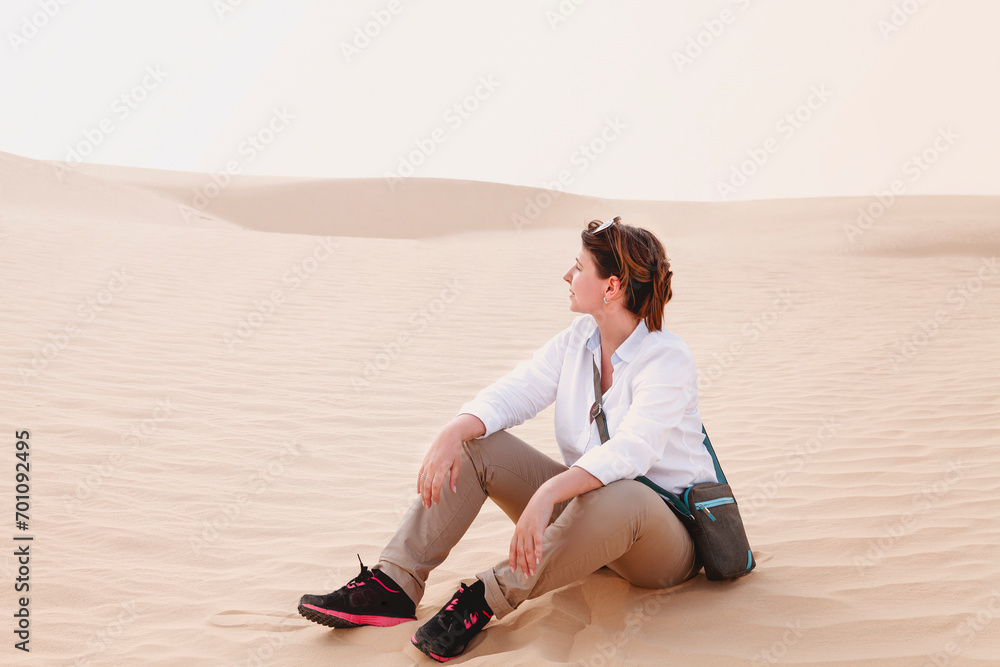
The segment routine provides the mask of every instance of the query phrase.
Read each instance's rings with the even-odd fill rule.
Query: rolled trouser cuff
[[[504,596],[500,585],[495,576],[493,567],[476,575],[478,579],[482,580],[485,585],[485,597],[487,602],[494,614],[495,619],[499,620],[508,614],[514,611],[515,608],[508,602]]]

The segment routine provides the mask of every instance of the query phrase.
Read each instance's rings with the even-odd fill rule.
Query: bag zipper
[[[695,503],[695,509],[705,511],[707,515],[712,521],[716,521],[716,519],[709,508],[727,504],[735,503],[734,497],[721,497],[714,499],[708,500]]]

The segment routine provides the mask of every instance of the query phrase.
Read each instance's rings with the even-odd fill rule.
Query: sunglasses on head
[[[603,223],[595,229],[591,232],[595,234],[608,228],[614,224],[614,223],[619,222],[621,218],[618,216],[614,217],[614,218]]]

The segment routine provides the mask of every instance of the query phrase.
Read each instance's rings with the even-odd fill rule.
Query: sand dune
[[[391,194],[381,179],[299,180],[238,177],[201,211],[189,199],[210,176],[84,165],[59,182],[49,164],[0,154],[0,251],[4,284],[3,417],[11,431],[31,430],[31,655],[13,650],[9,610],[2,664],[369,665],[430,664],[408,642],[416,624],[332,632],[303,620],[294,609],[301,593],[332,590],[357,573],[357,554],[371,564],[413,497],[414,472],[432,438],[463,401],[513,367],[572,319],[562,276],[577,252],[583,221],[616,213],[659,234],[674,264],[675,284],[665,326],[686,339],[699,365],[702,416],[738,496],[760,567],[749,577],[725,585],[698,578],[669,591],[638,590],[605,570],[525,605],[484,632],[455,664],[552,665],[668,664],[993,665],[1000,661],[1000,381],[1000,197],[904,197],[855,234],[850,227],[875,199],[841,198],[718,204],[604,200],[565,194],[519,230],[511,221],[541,190],[496,184],[434,179],[409,180]],[[512,525],[491,505],[431,579],[417,617],[428,619],[458,584],[505,555]],[[555,456],[551,408],[512,432]],[[0,558],[2,580],[11,586],[18,564],[10,548]],[[15,495],[12,460],[0,486],[5,499]]]

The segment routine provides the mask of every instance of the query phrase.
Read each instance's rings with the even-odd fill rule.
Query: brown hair
[[[660,241],[650,232],[644,229],[621,223],[621,217],[614,217],[614,225],[596,234],[592,231],[603,223],[599,220],[592,220],[581,234],[583,246],[594,258],[598,274],[603,280],[617,275],[626,296],[625,304],[627,309],[645,320],[647,328],[651,331],[659,331],[662,327],[665,306],[672,298],[670,262]]]

